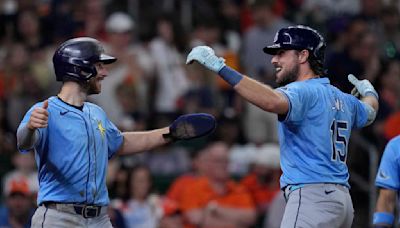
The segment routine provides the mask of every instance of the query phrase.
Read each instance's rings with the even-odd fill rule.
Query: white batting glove
[[[214,73],[218,73],[226,64],[225,63],[225,59],[221,57],[217,57],[213,49],[207,46],[198,46],[194,48],[193,48],[187,57],[186,64],[190,64],[194,61],[198,62],[210,70],[216,72]]]
[[[367,80],[366,79],[362,80],[358,80],[353,74],[349,74],[348,76],[348,80],[356,87],[351,91],[351,94],[357,97],[360,95],[363,97],[370,95],[372,95],[376,97],[377,99],[379,98],[378,94],[371,83]]]

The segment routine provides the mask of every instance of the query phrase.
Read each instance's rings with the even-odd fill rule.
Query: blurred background
[[[177,143],[134,156],[116,157],[110,161],[107,182],[111,199],[110,216],[115,227],[191,227],[192,221],[183,215],[200,206],[221,222],[231,222],[234,218],[215,216],[220,208],[243,208],[257,214],[256,218],[243,218],[242,224],[225,227],[278,227],[283,211],[284,201],[279,190],[279,151],[276,128],[276,116],[264,112],[244,101],[234,93],[231,87],[214,74],[194,64],[188,67],[184,64],[186,56],[193,46],[209,45],[234,68],[253,78],[275,87],[273,68],[270,62],[271,56],[264,55],[262,48],[273,41],[276,31],[282,27],[294,24],[308,25],[320,31],[327,40],[326,67],[331,83],[347,93],[352,90],[346,76],[351,73],[362,79],[369,79],[380,94],[380,109],[375,124],[354,133],[350,142],[347,160],[351,175],[350,182],[355,212],[354,227],[368,227],[371,221],[376,197],[374,182],[377,166],[387,141],[400,133],[400,14],[400,1],[396,0],[116,0],[0,0],[0,176],[2,180],[0,218],[0,227],[16,227],[27,224],[36,204],[35,199],[38,188],[35,163],[33,153],[21,154],[16,151],[15,131],[26,111],[35,103],[57,94],[61,84],[56,82],[51,59],[56,46],[71,37],[88,36],[102,41],[107,52],[119,59],[109,68],[110,76],[103,82],[102,93],[91,97],[90,101],[99,104],[122,131],[143,130],[166,126],[179,114],[202,112],[213,114],[218,118],[218,129],[209,137],[183,143]],[[204,178],[222,186],[222,192],[217,194],[204,186]]]

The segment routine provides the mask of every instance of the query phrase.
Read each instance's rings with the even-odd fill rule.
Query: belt
[[[55,209],[56,210],[65,212],[78,214],[84,217],[85,218],[91,218],[98,217],[100,214],[102,210],[102,206],[91,205],[77,204],[70,204],[51,202],[45,202],[41,204],[47,208]]]

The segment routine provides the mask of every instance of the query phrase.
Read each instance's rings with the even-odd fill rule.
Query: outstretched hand
[[[29,129],[34,130],[38,128],[46,128],[48,125],[48,117],[49,113],[47,109],[48,109],[48,100],[45,100],[43,103],[42,107],[36,107],[32,112],[29,120],[27,126]]]
[[[193,48],[187,57],[186,64],[190,64],[194,61],[198,62],[210,70],[216,72],[214,73],[218,73],[226,64],[225,63],[225,59],[221,57],[217,57],[213,49],[207,46],[198,46],[194,48]]]
[[[181,140],[187,140],[196,138],[204,136],[210,134],[215,130],[216,126],[216,120],[212,115],[204,113],[197,113],[195,114],[188,114],[180,116],[169,126],[169,133],[162,135],[166,138],[172,139],[172,141]]]
[[[349,74],[348,76],[348,80],[355,86],[351,92],[351,94],[357,97],[361,95],[363,97],[371,95],[376,97],[378,100],[378,94],[371,83],[367,80],[366,79],[362,80],[358,80],[353,74]]]

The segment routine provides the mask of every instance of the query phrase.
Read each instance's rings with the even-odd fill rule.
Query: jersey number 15
[[[331,125],[330,130],[331,134],[332,146],[332,158],[331,156],[332,161],[336,161],[338,160],[342,162],[346,162],[347,152],[348,140],[346,137],[348,134],[348,123],[345,121],[334,120]]]

